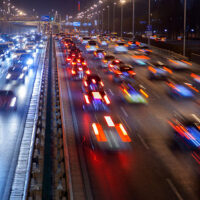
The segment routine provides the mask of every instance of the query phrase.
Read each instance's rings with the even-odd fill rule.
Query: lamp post
[[[132,4],[133,8],[132,6],[133,13],[132,20],[132,30],[133,38],[132,38],[134,42],[135,36],[135,32],[134,28],[135,24],[135,0],[133,0]]]
[[[113,5],[113,32],[115,32],[115,10],[116,2],[114,2]]]
[[[123,34],[123,5],[124,5],[126,1],[124,0],[120,0],[121,6],[121,38]]]
[[[109,5],[107,6],[108,10],[108,34],[109,32]]]
[[[186,22],[187,12],[187,0],[184,0],[184,26],[183,41],[183,56],[185,56],[185,52],[186,54],[185,50],[186,52],[186,24],[187,20]]]
[[[104,31],[103,27],[104,19],[104,13],[105,9],[102,9],[102,34]]]
[[[151,18],[151,0],[149,0],[148,11],[148,25],[150,29],[151,24],[151,20],[150,22]],[[150,35],[148,35],[148,45],[150,48]]]

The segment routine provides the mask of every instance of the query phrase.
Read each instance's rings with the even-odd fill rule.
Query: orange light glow
[[[151,72],[156,73],[158,71],[156,69],[150,66],[148,68]]]
[[[135,59],[140,59],[147,60],[151,59],[149,57],[142,55],[133,55],[132,57]]]
[[[110,116],[104,116],[104,117],[106,121],[108,126],[110,127],[114,127],[115,125],[113,121]]]
[[[140,92],[147,98],[149,98],[149,95],[142,89],[140,89]]]
[[[86,72],[86,74],[90,74],[90,70],[88,69]]]
[[[168,72],[168,73],[172,74],[173,73],[172,70],[168,69],[170,68],[164,67],[162,68]]]
[[[133,71],[127,71],[130,73],[128,74],[135,75],[137,74]]]
[[[191,84],[185,83],[185,85],[186,85],[193,90],[198,93],[199,93],[199,90],[192,86]]]
[[[169,61],[175,64],[179,64],[177,62],[171,59],[169,59]]]
[[[123,142],[131,142],[131,141],[130,137],[129,137],[127,132],[122,124],[120,123],[121,124],[117,124],[115,127],[120,137]]]
[[[191,66],[192,66],[192,63],[189,62],[184,60],[180,60],[183,62]]]
[[[102,142],[106,142],[107,140],[107,139],[102,128],[100,124],[94,123],[93,122],[92,126],[94,133],[97,139],[97,141]]]
[[[73,69],[72,72],[71,70],[72,74],[76,74],[76,73]]]

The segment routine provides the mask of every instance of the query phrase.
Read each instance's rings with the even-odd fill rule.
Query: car
[[[77,65],[78,67],[81,66],[87,66],[87,64],[86,60],[82,57],[76,57],[71,60],[71,65],[73,66]]]
[[[133,80],[133,77],[134,79],[136,74],[132,66],[127,64],[122,63],[122,64],[114,66],[112,69],[113,77],[113,81],[116,82],[121,82],[125,80]]]
[[[103,59],[106,54],[104,50],[102,49],[97,49],[99,50],[94,51],[94,57],[97,59]]]
[[[91,39],[91,37],[83,37],[81,41],[81,42],[83,45],[87,45],[87,44]]]
[[[114,49],[114,53],[128,53],[128,48],[126,43],[122,42],[119,42],[115,45]]]
[[[44,41],[40,41],[38,44],[38,49],[42,49],[46,46],[45,45]]]
[[[76,52],[72,52],[68,54],[66,58],[66,63],[67,65],[72,64],[72,61],[76,58],[81,58],[82,56],[80,53]]]
[[[167,92],[170,97],[177,100],[184,99],[193,99],[198,95],[199,91],[197,88],[196,88],[190,83],[180,79],[172,80],[174,79],[170,79],[166,82],[167,88]]]
[[[27,42],[25,46],[26,51],[30,53],[36,52],[36,46],[35,42],[31,41],[29,42]]]
[[[82,87],[83,92],[86,92],[90,90],[103,90],[104,84],[100,77],[98,75],[94,74],[91,74],[87,75],[85,78],[84,76]]]
[[[7,83],[11,81],[16,81],[18,83],[25,83],[25,72],[22,70],[24,69],[18,66],[13,66],[9,68],[6,76],[6,83]]]
[[[2,49],[0,49],[0,58],[3,62],[5,60],[6,56],[5,51]]]
[[[123,81],[121,85],[120,86],[121,96],[122,94],[122,100],[129,103],[134,104],[148,104],[148,100],[149,96],[147,92],[146,93],[146,89],[143,85],[136,81],[132,82],[128,81]]]
[[[13,58],[17,58],[23,54],[26,54],[28,52],[24,49],[18,49],[14,51],[13,54]]]
[[[141,66],[143,66],[147,65],[148,60],[150,59],[145,52],[140,51],[136,50],[132,51],[132,56],[133,64]]]
[[[124,64],[124,62],[118,59],[115,59],[111,61],[108,65],[108,72],[112,73],[113,72],[113,68],[115,68],[121,64]]]
[[[135,41],[129,40],[131,41],[128,41],[127,45],[128,43],[128,49],[131,50],[139,48],[138,47]]]
[[[88,65],[80,65],[80,66],[76,64],[77,65],[73,65],[71,71],[71,79],[74,80],[79,80],[83,79],[83,78],[86,74],[90,74],[90,71],[88,67],[86,66]]]
[[[108,41],[104,38],[102,37],[98,39],[98,42],[101,47],[108,47]]]
[[[115,117],[110,116],[112,115],[104,115],[104,116],[95,121],[92,122],[90,130],[90,141],[91,147],[93,150],[116,151],[126,150],[130,148],[131,139],[127,130],[123,123],[118,119]]]
[[[163,64],[154,63],[148,67],[148,69],[149,75],[148,75],[150,80],[168,80],[166,79],[170,78],[171,74],[173,73],[171,69],[170,69]]]
[[[25,66],[25,65],[28,66],[32,66],[34,63],[34,58],[32,54],[30,53],[26,53],[24,54],[23,54],[18,57],[19,63],[20,63]]]
[[[103,68],[108,68],[108,66],[110,63],[111,62],[116,59],[113,55],[107,54],[106,54],[102,60],[101,58],[101,62],[100,66]]]
[[[87,45],[85,47],[87,52],[90,53],[95,51],[99,48],[96,41],[91,40],[89,41],[88,41]]]
[[[178,149],[176,148],[178,147],[184,151],[190,151],[192,156],[197,162],[198,163],[200,163],[200,117],[194,114],[190,114],[192,115],[184,116],[180,115],[172,117],[172,118],[168,120],[168,122],[172,130],[173,135],[172,140],[172,142],[174,149]]]
[[[183,59],[174,57],[172,57],[168,59],[168,67],[172,69],[172,70],[179,71],[190,71],[192,66],[192,63],[189,62]]]
[[[13,91],[9,90],[0,90],[0,109],[1,111],[6,110],[16,110],[17,108],[17,98],[14,93]]]

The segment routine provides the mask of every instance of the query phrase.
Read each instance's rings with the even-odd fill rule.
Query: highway
[[[147,89],[149,96],[149,102],[147,106],[143,105],[131,105],[126,103],[121,100],[119,86],[112,81],[112,75],[106,74],[103,70],[99,68],[99,61],[93,59],[93,55],[85,53],[83,55],[87,58],[87,62],[92,72],[98,74],[104,82],[108,94],[111,101],[111,107],[109,113],[103,112],[85,112],[83,109],[83,95],[81,89],[81,81],[74,81],[70,80],[70,70],[62,64],[65,63],[64,56],[59,48],[59,43],[57,43],[57,58],[62,72],[65,78],[61,80],[61,84],[69,85],[70,94],[71,108],[72,113],[75,117],[77,124],[75,135],[76,133],[77,148],[83,151],[84,161],[86,165],[86,171],[87,175],[83,174],[83,177],[89,177],[89,181],[90,189],[88,193],[95,199],[160,199],[199,199],[199,185],[198,176],[199,166],[192,157],[191,153],[178,150],[174,151],[171,146],[173,135],[167,121],[171,117],[176,113],[189,114],[199,114],[199,105],[193,101],[175,101],[167,95],[165,83],[158,81],[150,81],[147,77],[147,71],[146,67],[135,67],[136,77]],[[126,150],[121,151],[109,152],[101,150],[92,150],[90,143],[91,133],[91,124],[95,121],[101,121],[105,115],[109,115],[123,122],[127,128],[130,137],[132,141]],[[115,55],[126,63],[132,63],[131,58],[131,50],[128,54]],[[164,57],[153,54],[149,62],[158,61],[167,61]],[[180,73],[175,73],[173,77],[183,77],[186,81],[189,77],[187,72]],[[108,51],[113,52],[113,46],[111,45]],[[84,51],[83,46],[79,46],[82,51]],[[67,94],[69,91],[61,91]]]
[[[37,70],[41,63],[42,55],[44,54],[44,50],[38,50],[38,51],[34,60],[34,63],[27,76],[24,84],[16,84],[12,82],[6,84],[6,75],[8,67],[12,64],[12,58],[5,60],[7,61],[1,62],[2,66],[0,68],[1,72],[0,77],[0,89],[13,90],[17,97],[17,110],[13,112],[14,111],[4,112],[2,111],[0,114],[0,170],[0,199],[8,199],[13,179],[18,158],[19,151],[23,134],[27,112],[29,107],[29,104],[32,93],[34,83]]]

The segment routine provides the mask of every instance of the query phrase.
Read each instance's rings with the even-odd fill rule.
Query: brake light
[[[94,79],[92,79],[92,81],[95,85],[96,84],[96,80]]]
[[[82,71],[84,69],[80,68],[79,67],[79,71]]]
[[[80,59],[76,60],[79,62],[77,63],[80,63]]]
[[[84,84],[87,88],[88,85],[86,81],[84,81]]]
[[[102,87],[104,87],[104,83],[101,81],[100,83]]]
[[[82,65],[87,65],[87,63],[86,62],[82,62]]]
[[[108,98],[106,94],[104,97],[104,99],[106,103],[106,104],[110,104],[110,100]]]
[[[76,62],[72,62],[72,65],[76,65]]]
[[[164,67],[162,68],[168,72],[168,73],[172,74],[172,70],[168,69],[170,68]]]
[[[129,74],[134,75],[135,75],[137,74],[133,71],[129,71]]]
[[[75,57],[75,54],[72,54],[72,57]]]
[[[156,73],[158,71],[156,69],[150,66],[148,68],[151,72]]]
[[[117,63],[121,62],[119,60],[115,60],[116,64]]]
[[[68,61],[70,61],[72,59],[68,57],[67,60]]]
[[[107,60],[103,60],[103,63],[107,63]]]
[[[107,140],[107,139],[101,125],[97,123],[93,123],[92,126],[94,133],[96,137],[97,141],[102,142],[106,142]]]
[[[73,69],[72,72],[71,70],[72,74],[76,74],[76,73]]]
[[[115,65],[110,64],[109,67],[111,67],[111,68]]]
[[[88,69],[86,72],[86,74],[90,74],[90,70]]]
[[[121,130],[123,134],[124,135],[128,135],[123,125],[122,125],[120,122],[119,127]]]
[[[91,104],[90,103],[88,95],[84,95],[85,100],[87,104]]]
[[[116,74],[121,75],[123,73],[121,71],[117,70],[115,72]]]
[[[115,125],[113,121],[110,116],[104,116],[104,117],[106,121],[108,126],[110,127],[114,127]]]

